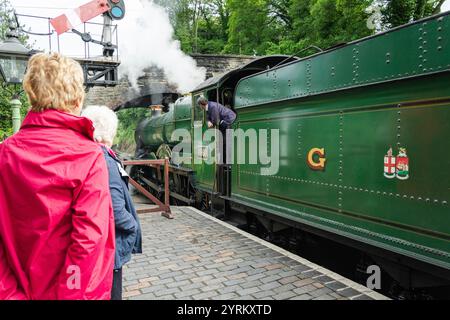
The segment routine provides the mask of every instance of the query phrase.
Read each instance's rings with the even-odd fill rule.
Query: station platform
[[[387,298],[382,295],[291,253],[191,207],[171,207],[176,219],[170,220],[158,214],[146,214],[140,215],[143,232],[143,255],[133,255],[133,260],[124,267],[123,273],[124,299],[137,300],[319,300],[383,300]]]

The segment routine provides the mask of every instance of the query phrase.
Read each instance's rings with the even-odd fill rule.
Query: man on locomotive
[[[212,128],[215,126],[219,128],[223,133],[226,129],[230,128],[236,119],[236,115],[231,109],[227,108],[220,104],[215,102],[209,101],[205,97],[200,97],[197,102],[202,109],[206,111],[207,115],[208,124],[208,128]]]

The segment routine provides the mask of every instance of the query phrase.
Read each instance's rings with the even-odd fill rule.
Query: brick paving
[[[132,261],[124,267],[124,299],[139,300],[311,300],[361,300],[386,299],[381,295],[275,246],[189,207],[172,208],[176,219],[169,220],[157,214],[140,215],[143,231],[143,254],[134,256]]]

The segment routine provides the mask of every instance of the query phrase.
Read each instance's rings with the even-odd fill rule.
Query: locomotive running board
[[[335,241],[344,245],[364,251],[372,255],[388,259],[388,260],[400,262],[401,265],[408,266],[422,272],[431,274],[440,278],[443,280],[450,281],[450,270],[442,266],[431,263],[378,246],[372,243],[365,242],[360,239],[353,238],[343,234],[339,234],[317,226],[290,218],[266,208],[232,197],[226,196],[219,197],[233,205],[233,210],[243,213],[250,213],[269,218],[273,220],[304,231],[310,233]],[[239,208],[240,210],[235,210]]]

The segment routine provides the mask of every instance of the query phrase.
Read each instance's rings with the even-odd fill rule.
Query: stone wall
[[[90,89],[86,98],[85,105],[104,105],[113,107],[134,99],[135,98],[153,93],[170,92],[176,92],[175,88],[169,84],[165,78],[163,71],[157,68],[145,69],[145,75],[138,80],[139,90],[132,89],[130,84],[126,78],[121,80],[119,85],[112,87],[95,87]],[[199,67],[205,67],[207,71],[207,79],[237,68],[252,61],[255,57],[224,55],[206,55],[196,54],[191,56],[196,60]]]

